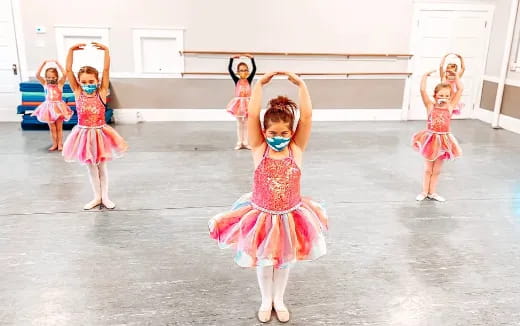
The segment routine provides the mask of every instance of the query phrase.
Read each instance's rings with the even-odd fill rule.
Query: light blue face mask
[[[95,84],[91,84],[83,85],[85,84],[81,85],[81,86],[84,92],[88,94],[89,95],[93,94],[97,89],[99,87]]]
[[[292,138],[287,138],[279,136],[275,136],[275,137],[266,138],[266,141],[269,147],[278,152],[283,150],[288,146],[291,139]]]

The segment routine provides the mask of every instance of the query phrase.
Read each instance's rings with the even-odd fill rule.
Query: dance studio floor
[[[115,211],[81,211],[82,206],[92,198],[85,167],[64,162],[59,154],[46,152],[50,145],[47,131],[21,131],[18,123],[1,123],[0,128],[0,162],[1,184],[0,211],[0,325],[255,325],[260,298],[254,271],[240,268],[233,263],[231,251],[219,249],[207,232],[207,218],[228,208],[242,193],[250,191],[252,162],[249,151],[232,151],[235,142],[234,123],[190,123],[167,122],[116,126],[132,148],[127,154],[109,165],[112,200],[118,205]],[[409,146],[410,136],[424,126],[424,122],[359,122],[315,123],[309,149],[304,158],[303,194],[325,201],[330,217],[330,231],[327,238],[328,255],[314,262],[295,265],[289,280],[285,301],[292,313],[291,325],[519,325],[520,316],[520,136],[503,130],[494,130],[481,121],[453,121],[453,129],[464,151],[463,159],[446,164],[439,185],[439,193],[448,199],[445,203],[414,201],[421,188],[422,160]]]

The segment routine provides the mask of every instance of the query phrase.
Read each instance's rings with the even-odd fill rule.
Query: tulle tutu
[[[450,133],[437,133],[427,130],[423,130],[412,136],[412,145],[415,150],[421,153],[426,160],[433,161],[440,159],[453,159],[462,156],[462,151],[458,142],[454,136]]]
[[[459,102],[456,107],[453,108],[452,113],[454,115],[460,115],[463,108],[464,108],[465,104]]]
[[[216,240],[221,248],[232,248],[236,249],[235,262],[242,267],[273,266],[277,268],[284,268],[297,261],[314,260],[326,254],[326,246],[324,234],[328,227],[328,219],[325,209],[319,204],[308,198],[303,198],[300,206],[290,212],[273,214],[257,207],[251,202],[251,192],[241,197],[232,207],[230,211],[214,216],[209,222],[210,236]]]
[[[101,127],[87,128],[79,126],[75,126],[67,138],[63,146],[63,156],[67,162],[78,161],[87,164],[99,163],[110,160],[127,150],[128,146],[122,137],[111,127],[106,125]]]
[[[45,101],[40,104],[32,114],[32,116],[36,116],[40,122],[48,123],[52,123],[59,119],[62,119],[66,121],[70,120],[74,112],[67,106],[65,102],[61,101]]]
[[[228,104],[226,108],[226,110],[234,116],[237,117],[247,117],[248,110],[248,106],[250,98],[248,97],[234,97]]]

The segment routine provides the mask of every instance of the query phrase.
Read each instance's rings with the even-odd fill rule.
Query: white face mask
[[[448,103],[449,101],[449,99],[445,98],[438,98],[437,100],[437,104],[441,104]]]

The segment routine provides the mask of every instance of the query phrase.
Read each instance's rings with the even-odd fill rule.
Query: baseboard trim
[[[17,114],[15,108],[0,108],[0,121],[5,122],[21,122],[22,118],[21,115]]]
[[[499,127],[512,132],[519,133],[520,135],[520,119],[514,118],[500,113],[499,120]],[[475,110],[475,118],[487,123],[492,123],[493,119],[494,112],[480,108]]]
[[[501,114],[499,120],[499,126],[507,130],[520,134],[520,119],[515,118],[505,115]]]
[[[493,118],[493,111],[485,110],[487,109],[477,108],[474,112],[474,116],[475,118],[485,122],[487,123],[491,123]]]

